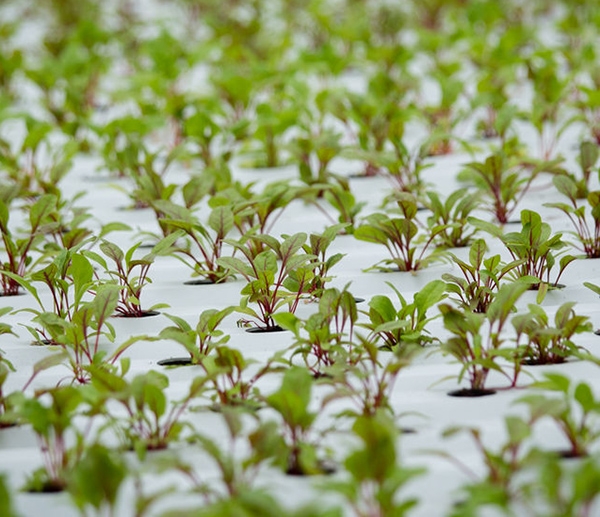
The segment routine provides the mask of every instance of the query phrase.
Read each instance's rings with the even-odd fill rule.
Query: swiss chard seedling
[[[259,328],[266,331],[274,330],[276,326],[272,315],[286,307],[289,312],[294,313],[302,296],[306,294],[314,275],[314,270],[317,266],[316,257],[301,251],[308,237],[304,232],[285,237],[282,241],[268,235],[250,235],[250,240],[265,246],[265,250],[256,255],[246,245],[231,241],[236,250],[244,255],[245,261],[236,257],[223,257],[217,260],[219,264],[242,276],[248,282],[241,292],[243,297],[240,305],[235,310],[251,317]],[[249,304],[256,304],[257,310],[253,309]]]
[[[414,344],[423,346],[438,340],[430,336],[426,328],[427,324],[436,317],[427,317],[427,311],[433,307],[445,297],[446,284],[440,280],[434,280],[426,285],[414,295],[413,302],[409,303],[392,284],[388,283],[396,295],[400,307],[395,307],[393,302],[385,295],[374,296],[369,303],[369,310],[364,312],[369,318],[369,322],[358,324],[371,332],[370,337],[375,338],[383,342],[381,346],[388,350],[393,350],[397,348]]]
[[[355,229],[354,234],[356,239],[383,245],[387,248],[391,258],[384,260],[372,267],[389,272],[395,269],[401,271],[415,271],[421,269],[433,260],[440,257],[434,252],[426,255],[429,248],[433,243],[437,236],[445,230],[445,226],[436,226],[430,229],[429,235],[419,234],[419,227],[416,220],[417,212],[417,203],[413,196],[406,194],[398,198],[398,205],[400,209],[400,217],[391,217],[384,213],[375,213],[366,217],[364,223]]]

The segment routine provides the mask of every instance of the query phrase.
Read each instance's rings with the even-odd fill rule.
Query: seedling
[[[312,256],[317,265],[314,271],[314,275],[306,291],[313,299],[318,300],[326,288],[326,284],[331,280],[329,273],[330,269],[343,259],[344,254],[338,253],[328,256],[327,252],[335,237],[347,228],[347,224],[339,224],[328,226],[321,234],[313,233],[309,234],[308,241],[302,247],[304,252]]]
[[[354,298],[346,288],[342,291],[332,288],[324,291],[319,300],[318,311],[310,316],[306,320],[302,320],[293,314],[289,313],[276,314],[274,319],[282,328],[293,332],[295,341],[292,347],[292,360],[297,355],[301,356],[309,371],[317,378],[328,374],[328,369],[337,364],[343,367],[347,363],[352,361],[353,331],[358,315]]]
[[[565,457],[577,457],[586,456],[600,437],[600,432],[595,424],[600,414],[600,403],[594,395],[589,385],[583,381],[575,383],[563,374],[546,372],[541,380],[534,383],[533,387],[546,392],[526,395],[516,401],[527,406],[532,419],[537,420],[547,417],[554,421],[569,445],[567,450],[562,451]],[[545,394],[552,391],[553,395]]]
[[[358,342],[352,349],[353,355],[346,365],[337,365],[329,370],[331,377],[323,380],[335,388],[333,393],[325,398],[326,402],[338,399],[348,399],[355,408],[342,411],[338,416],[345,416],[356,417],[360,415],[374,417],[379,411],[388,411],[393,414],[394,410],[391,404],[391,398],[396,380],[400,372],[411,363],[415,356],[421,351],[421,347],[412,344],[401,347],[396,347],[391,355],[387,352],[383,352],[376,344],[360,335],[356,335]]]
[[[222,255],[223,243],[234,227],[234,215],[230,206],[217,206],[212,209],[206,225],[202,223],[193,215],[193,211],[169,202],[163,202],[154,204],[164,215],[160,221],[161,225],[170,227],[169,233],[178,231],[177,240],[173,241],[174,237],[168,235],[165,239],[173,244],[170,248],[165,248],[164,253],[174,253],[185,264],[193,270],[193,277],[198,277],[210,283],[219,283],[227,280],[231,272],[219,264],[218,260]],[[186,240],[182,242],[184,235]],[[195,252],[199,252],[199,257]]]
[[[318,413],[308,409],[311,403],[313,379],[307,370],[299,367],[292,367],[285,372],[279,389],[265,398],[265,403],[282,417],[282,432],[287,448],[287,459],[284,469],[286,473],[294,475],[309,475],[322,474],[328,472],[319,456],[317,434],[314,426]]]
[[[417,203],[413,196],[406,194],[398,197],[398,205],[400,209],[401,217],[391,217],[383,213],[375,213],[365,217],[365,222],[355,230],[354,235],[356,239],[383,245],[387,248],[391,258],[382,260],[372,268],[390,272],[395,269],[401,271],[415,271],[427,266],[432,261],[439,258],[439,254],[433,253],[426,255],[428,249],[433,243],[437,236],[445,230],[445,226],[436,226],[430,229],[429,235],[419,235],[419,228],[416,221],[417,211]],[[390,264],[395,268],[389,268]]]
[[[69,472],[77,465],[85,450],[85,443],[89,442],[92,429],[89,425],[82,430],[73,424],[73,419],[77,416],[82,415],[84,407],[88,407],[87,416],[90,418],[97,414],[99,409],[94,407],[90,400],[86,399],[85,392],[71,385],[47,390],[23,401],[18,410],[20,418],[31,425],[33,431],[36,435],[43,458],[44,465],[30,475],[25,485],[24,489],[31,492],[55,492],[64,490],[67,484]],[[74,438],[75,446],[69,446]],[[45,398],[50,398],[46,403]]]
[[[218,328],[224,319],[234,310],[230,307],[222,310],[208,309],[201,313],[195,328],[193,328],[183,319],[177,316],[165,314],[175,325],[163,329],[158,336],[161,339],[166,339],[174,341],[183,346],[190,355],[190,364],[201,364],[204,359],[210,354],[212,350],[225,344],[229,341],[231,337]]]
[[[569,218],[575,230],[572,234],[578,242],[577,247],[582,250],[587,258],[600,258],[600,191],[594,191],[590,192],[586,195],[589,206],[593,224],[591,227],[586,214],[586,208],[585,203],[578,207],[578,187],[575,181],[568,176],[557,176],[552,180],[558,191],[567,197],[570,203],[548,203],[544,205],[559,209]]]
[[[516,302],[527,288],[527,284],[517,282],[502,285],[485,313],[460,310],[448,304],[440,304],[439,308],[443,316],[444,326],[453,335],[441,345],[442,351],[451,355],[461,363],[462,367],[458,377],[459,383],[466,375],[470,389],[461,393],[475,395],[489,393],[486,387],[487,375],[492,371],[499,372],[510,380],[512,386],[516,384],[516,376],[512,377],[505,372],[498,361],[501,357],[506,357],[507,351],[500,349],[507,338],[502,335]]]
[[[56,198],[50,194],[40,197],[29,209],[29,228],[25,236],[20,237],[13,235],[9,227],[10,211],[9,207],[4,201],[0,200],[0,230],[5,253],[7,257],[6,262],[0,262],[0,279],[3,296],[9,296],[18,295],[20,291],[19,281],[9,275],[2,274],[6,272],[22,277],[36,265],[31,255],[44,240],[44,228],[50,222],[48,218],[56,204]]]
[[[220,345],[214,349],[214,353],[206,357],[200,365],[206,373],[214,391],[213,399],[215,403],[212,408],[219,411],[222,406],[230,406],[241,407],[252,411],[262,407],[259,390],[255,385],[261,378],[270,373],[279,371],[283,368],[276,363],[284,363],[279,353],[268,359],[266,363],[260,366],[257,371],[254,367],[256,361],[245,358],[239,350]],[[252,374],[248,373],[251,369],[255,370]]]
[[[542,221],[541,216],[536,212],[529,210],[521,210],[521,223],[522,227],[520,231],[503,234],[501,229],[492,224],[470,218],[471,223],[500,239],[506,247],[514,260],[521,262],[510,274],[515,277],[531,283],[532,287],[539,290],[539,300],[543,299],[548,289],[559,286],[559,281],[566,267],[577,258],[570,255],[564,255],[560,258],[558,272],[555,278],[551,280],[551,272],[554,268],[557,259],[565,250],[566,244],[562,239],[562,233],[553,234],[550,225]]]
[[[536,460],[538,455],[536,450],[527,451],[525,446],[532,433],[531,421],[512,415],[504,418],[504,425],[506,429],[507,439],[499,448],[493,449],[486,444],[483,438],[481,430],[476,428],[459,426],[446,429],[443,434],[443,438],[450,438],[465,432],[470,435],[477,451],[483,461],[485,472],[483,476],[475,472],[458,457],[444,451],[431,451],[436,455],[440,456],[455,465],[470,478],[469,482],[461,487],[461,492],[465,496],[456,506],[453,516],[464,515],[475,515],[485,508],[492,506],[496,508],[508,511],[512,503],[525,500],[526,492],[519,477],[536,465]]]
[[[520,265],[523,261],[512,261],[507,264],[502,262],[500,255],[496,255],[486,258],[485,255],[488,249],[487,245],[483,239],[476,239],[471,246],[469,252],[469,261],[465,262],[453,254],[448,253],[452,260],[460,269],[462,277],[447,273],[442,274],[443,280],[447,282],[447,289],[449,293],[455,295],[454,300],[458,301],[462,308],[478,313],[485,313],[498,290],[504,278]]]
[[[381,410],[373,415],[357,417],[352,428],[353,433],[360,439],[360,445],[348,454],[344,461],[344,466],[351,478],[344,480],[326,480],[322,486],[326,489],[339,493],[347,502],[357,516],[378,515],[393,515],[399,517],[405,517],[419,503],[415,497],[400,497],[400,492],[409,481],[424,474],[424,468],[408,468],[399,461],[397,441],[399,431],[396,424],[390,416]]]
[[[423,287],[419,292],[415,293],[412,303],[408,303],[396,287],[388,282],[387,284],[396,294],[400,307],[395,307],[392,301],[385,295],[374,296],[369,303],[369,311],[361,311],[369,317],[369,322],[358,324],[371,332],[369,339],[375,338],[383,342],[382,348],[392,350],[413,344],[422,346],[438,341],[430,336],[425,327],[436,317],[427,317],[427,311],[439,302],[445,297],[446,284],[440,280],[434,280]]]
[[[169,403],[165,391],[169,386],[169,380],[166,375],[152,370],[135,376],[130,382],[125,377],[130,362],[121,362],[123,372],[119,373],[105,369],[91,369],[91,382],[93,387],[98,390],[102,401],[114,400],[122,406],[126,413],[126,418],[109,415],[109,423],[123,439],[125,448],[135,450],[141,458],[147,451],[164,449],[180,438],[182,433],[189,425],[181,420],[190,403],[206,391],[207,378],[199,375],[191,382],[188,392],[181,400]]]
[[[294,313],[302,296],[306,293],[312,281],[317,264],[314,256],[303,252],[299,254],[308,237],[304,232],[285,237],[280,243],[276,238],[266,235],[251,235],[249,241],[263,245],[268,248],[256,255],[246,245],[233,241],[228,242],[246,257],[246,262],[236,257],[222,257],[216,262],[240,275],[248,282],[241,292],[243,298],[236,311],[252,317],[258,329],[269,331],[277,329],[273,315],[285,306],[289,312]],[[257,304],[257,310],[250,307],[250,303]]]
[[[170,240],[163,240],[147,254],[140,259],[133,257],[142,242],[133,245],[125,252],[115,244],[106,240],[101,240],[100,251],[114,264],[115,269],[111,268],[102,256],[96,252],[86,251],[86,255],[103,269],[113,283],[119,287],[119,297],[118,304],[115,310],[118,315],[124,317],[141,317],[154,313],[157,309],[166,307],[166,304],[157,304],[143,311],[140,300],[143,288],[151,282],[148,272],[156,256],[163,248],[168,248]],[[169,239],[173,239],[177,236],[171,235]]]
[[[573,309],[575,302],[566,302],[559,307],[554,318],[554,327],[550,324],[548,316],[540,305],[529,304],[529,313],[516,315],[511,321],[516,331],[516,342],[521,351],[517,352],[521,361],[526,364],[555,364],[564,362],[574,355],[578,348],[572,340],[575,335],[591,331],[592,327],[587,316],[577,315]]]
[[[123,456],[116,451],[108,448],[98,443],[94,443],[83,451],[82,455],[67,476],[67,489],[73,501],[83,515],[87,515],[88,508],[98,514],[116,515],[118,498],[129,472],[129,468]],[[90,483],[89,479],[95,479],[94,483]]]
[[[486,207],[494,216],[497,222],[506,224],[520,201],[527,192],[533,181],[541,170],[539,167],[528,171],[502,152],[497,152],[487,157],[484,162],[471,162],[461,174],[461,178],[471,181],[477,188],[491,203]]]
[[[467,189],[460,189],[453,192],[442,202],[437,193],[432,191],[426,191],[429,201],[426,206],[431,210],[432,214],[428,217],[427,222],[428,226],[433,229],[441,227],[446,228],[438,233],[435,242],[437,246],[444,248],[458,248],[468,246],[471,242],[476,230],[468,225],[468,218],[471,214],[479,205],[479,197],[475,194]]]

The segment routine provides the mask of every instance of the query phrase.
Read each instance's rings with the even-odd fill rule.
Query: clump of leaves
[[[306,369],[298,367],[292,367],[285,372],[279,389],[265,398],[265,403],[282,417],[282,432],[287,449],[285,460],[282,465],[285,472],[294,475],[311,475],[327,473],[328,470],[319,456],[318,438],[319,434],[315,429],[315,422],[319,413],[310,409],[313,379]]]
[[[325,290],[320,297],[317,311],[304,320],[290,313],[275,314],[275,320],[283,329],[293,331],[294,339],[292,359],[296,356],[301,356],[306,366],[316,378],[327,374],[329,368],[336,364],[343,365],[352,360],[353,330],[358,316],[355,299],[347,289],[340,290],[333,288]]]
[[[152,370],[135,376],[130,382],[125,376],[129,368],[129,361],[121,361],[121,372],[112,371],[102,368],[92,368],[91,385],[97,390],[100,399],[106,402],[113,400],[123,408],[126,414],[125,418],[110,414],[108,424],[122,437],[124,448],[135,450],[141,458],[147,451],[164,449],[180,438],[182,433],[188,425],[181,419],[191,402],[204,393],[207,381],[206,377],[200,376],[194,378],[187,393],[178,401],[169,401],[165,392],[169,386],[169,380],[166,375]]]
[[[439,254],[435,252],[425,255],[438,235],[444,231],[445,227],[437,225],[430,229],[427,235],[419,234],[419,227],[416,220],[417,212],[417,203],[415,198],[407,193],[398,196],[397,202],[401,217],[391,217],[384,213],[375,213],[365,217],[365,222],[355,229],[354,235],[356,239],[374,243],[384,245],[392,257],[384,260],[372,267],[385,271],[391,271],[395,269],[400,271],[415,271],[427,266],[431,261],[439,258]],[[391,264],[394,268],[390,268]]]
[[[431,210],[432,214],[427,218],[427,223],[430,228],[444,227],[444,230],[438,233],[435,242],[438,246],[445,248],[455,248],[468,246],[471,242],[476,231],[473,227],[469,227],[468,219],[471,214],[479,205],[479,197],[467,189],[459,189],[452,193],[442,202],[436,192],[430,191],[426,193],[429,200],[427,207]]]
[[[552,419],[568,443],[568,447],[562,454],[568,457],[577,457],[586,456],[600,437],[600,432],[596,424],[600,411],[600,405],[588,383],[582,381],[576,383],[563,374],[552,372],[545,372],[542,380],[534,382],[533,387],[544,392],[525,395],[516,401],[526,405],[532,418],[536,421],[545,418]]]
[[[225,334],[219,327],[225,317],[234,311],[232,306],[221,310],[211,309],[205,310],[200,314],[197,325],[193,328],[183,319],[177,316],[165,314],[175,325],[162,329],[158,337],[162,339],[172,340],[182,345],[189,354],[191,364],[201,364],[205,357],[209,355],[213,349],[229,342],[230,336]]]
[[[43,459],[43,466],[30,475],[25,485],[24,489],[31,492],[55,492],[64,490],[67,485],[69,474],[80,460],[85,449],[85,445],[89,440],[90,426],[85,427],[83,431],[73,424],[74,417],[83,414],[84,406],[90,410],[85,412],[89,418],[100,410],[89,403],[92,399],[86,400],[85,391],[71,386],[64,386],[47,390],[23,401],[18,409],[21,420],[30,424],[38,440]],[[69,448],[68,444],[75,440],[75,445]]]
[[[497,152],[487,157],[484,162],[470,162],[461,174],[461,178],[472,182],[486,199],[490,200],[487,208],[494,216],[497,222],[504,224],[508,222],[519,202],[527,192],[533,181],[542,168],[536,168],[529,170],[517,163],[503,152]]]
[[[564,255],[560,258],[558,272],[555,278],[551,279],[551,272],[556,264],[557,258],[564,253],[566,244],[562,239],[562,233],[553,233],[549,224],[542,221],[541,217],[537,212],[529,210],[521,210],[521,223],[522,227],[520,231],[503,234],[501,229],[492,224],[472,219],[473,224],[501,240],[508,250],[513,259],[520,262],[518,266],[512,270],[511,275],[529,282],[534,288],[539,290],[539,299],[542,300],[548,288],[557,287],[561,276],[566,268],[576,257],[569,255]]]
[[[242,276],[248,282],[241,292],[243,298],[236,311],[251,317],[260,330],[271,331],[277,329],[273,316],[285,306],[289,312],[294,313],[302,296],[306,293],[312,281],[317,264],[314,256],[300,251],[307,240],[307,235],[302,232],[286,237],[281,241],[269,235],[251,235],[248,239],[266,246],[265,250],[256,255],[246,245],[233,241],[229,242],[244,255],[246,261],[233,257],[223,257],[217,260],[223,266]],[[257,304],[257,310],[253,309],[249,304]]]
[[[502,262],[500,255],[494,255],[485,259],[485,255],[488,250],[486,242],[482,239],[476,239],[471,246],[469,252],[469,261],[465,262],[453,254],[448,253],[452,260],[460,269],[462,277],[447,273],[442,274],[443,280],[447,282],[447,289],[450,294],[455,295],[454,299],[459,303],[462,308],[478,313],[485,313],[501,285],[502,280],[513,270],[520,265],[521,261],[512,261],[507,264]]]
[[[485,313],[476,313],[469,310],[460,310],[448,304],[440,304],[439,308],[443,316],[444,326],[452,334],[441,346],[442,351],[451,355],[461,363],[462,367],[458,377],[459,383],[466,375],[469,385],[469,389],[475,393],[485,393],[487,377],[491,371],[499,372],[510,380],[513,386],[516,382],[516,376],[510,377],[499,363],[500,358],[511,358],[511,352],[501,348],[506,339],[503,332],[516,302],[528,287],[526,283],[515,282],[502,285]]]
[[[512,319],[512,324],[516,331],[516,343],[521,350],[517,352],[524,364],[555,364],[564,362],[574,355],[578,348],[572,340],[575,335],[593,330],[587,316],[577,315],[574,310],[575,302],[567,302],[559,307],[554,318],[554,325],[551,325],[548,316],[543,308],[539,305],[529,304],[529,313],[519,314]]]
[[[115,310],[118,315],[124,317],[141,317],[165,306],[165,304],[157,304],[146,310],[142,309],[141,300],[142,290],[152,281],[148,276],[149,270],[154,261],[156,256],[163,248],[167,248],[176,236],[172,235],[169,240],[163,240],[153,248],[151,252],[140,258],[135,258],[134,255],[140,246],[141,242],[136,243],[125,252],[117,245],[104,239],[99,246],[100,250],[114,265],[114,270],[101,254],[86,250],[86,255],[100,266],[108,276],[111,282],[119,287],[119,299]]]
[[[360,439],[360,445],[348,454],[344,461],[344,467],[350,477],[342,480],[327,480],[322,487],[340,493],[357,515],[392,515],[400,517],[407,515],[419,502],[414,498],[400,498],[400,492],[409,481],[425,473],[423,468],[408,468],[399,461],[397,444],[398,428],[392,417],[381,410],[372,415],[365,415],[357,417],[352,428],[353,433]]]
[[[414,295],[412,303],[409,303],[395,286],[388,282],[387,284],[395,293],[399,303],[399,309],[386,295],[376,295],[369,301],[369,311],[362,311],[370,320],[366,323],[361,323],[360,326],[370,331],[370,338],[376,338],[384,343],[382,347],[388,350],[393,350],[399,347],[415,344],[423,346],[439,340],[430,336],[426,328],[430,321],[438,316],[427,318],[427,311],[433,307],[445,297],[446,285],[442,280],[434,280],[426,285]]]
[[[44,240],[45,227],[51,223],[49,216],[52,212],[56,204],[56,197],[47,193],[29,207],[29,228],[26,233],[20,236],[15,236],[9,227],[10,207],[4,201],[0,199],[0,229],[4,251],[7,257],[5,262],[0,262],[0,280],[3,296],[17,295],[20,291],[20,284],[13,276],[2,274],[5,272],[22,277],[35,265],[32,255]]]
[[[570,176],[560,176],[554,177],[553,182],[558,191],[562,194],[567,197],[570,204],[564,203],[547,203],[545,206],[556,208],[562,211],[570,220],[575,230],[572,234],[578,242],[578,246],[585,254],[587,258],[600,258],[600,191],[592,191],[587,193],[586,197],[589,205],[593,226],[591,226],[586,215],[586,204],[579,206],[577,200],[579,196],[578,185]]]
[[[193,211],[170,202],[164,202],[156,205],[164,215],[160,220],[161,224],[166,225],[174,231],[178,231],[177,240],[169,234],[165,239],[173,245],[164,249],[163,253],[174,253],[185,264],[193,269],[193,277],[199,277],[213,284],[225,281],[231,275],[230,271],[218,263],[218,258],[221,258],[224,241],[234,227],[234,216],[230,206],[217,206],[213,208],[208,218],[206,225],[193,215]]]

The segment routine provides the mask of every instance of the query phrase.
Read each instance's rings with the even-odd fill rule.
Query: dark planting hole
[[[193,365],[191,357],[173,357],[171,358],[164,359],[157,361],[157,364],[163,366],[188,366]]]
[[[184,285],[208,285],[215,284],[215,282],[208,279],[193,279],[184,282]]]
[[[272,327],[254,327],[246,329],[246,332],[251,333],[262,333],[281,332],[286,330],[277,325],[276,325]]]
[[[456,397],[480,397],[485,396],[492,395],[496,393],[496,391],[491,389],[480,389],[462,388],[464,389],[455,390],[447,393],[449,396]]]

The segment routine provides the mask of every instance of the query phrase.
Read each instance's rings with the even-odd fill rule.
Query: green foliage
[[[534,383],[533,387],[542,391],[520,397],[517,402],[527,405],[532,422],[548,417],[554,422],[569,446],[565,451],[569,457],[578,457],[587,455],[600,436],[600,432],[596,424],[600,411],[600,403],[595,396],[589,384],[584,381],[574,382],[563,374],[546,372],[541,380]]]
[[[329,369],[335,365],[343,367],[348,361],[352,361],[353,335],[354,326],[358,317],[355,299],[346,287],[342,290],[331,288],[323,291],[319,299],[318,310],[309,316],[305,321],[290,313],[279,313],[274,316],[275,322],[285,330],[290,330],[294,335],[294,340],[292,358],[299,355],[310,372],[316,377],[327,375]]]
[[[440,346],[443,352],[451,355],[461,363],[462,367],[458,377],[459,382],[466,376],[471,390],[486,390],[486,381],[490,371],[496,371],[506,376],[514,385],[516,381],[516,375],[511,379],[504,369],[499,360],[503,358],[511,360],[511,352],[501,348],[506,339],[502,332],[505,327],[517,301],[527,288],[527,284],[515,282],[502,285],[498,290],[493,300],[489,305],[485,313],[477,313],[470,310],[460,310],[448,304],[440,304],[439,308],[443,316],[444,326],[452,335]]]
[[[475,233],[474,229],[469,227],[468,222],[468,218],[471,214],[479,205],[479,198],[467,189],[460,189],[453,192],[442,202],[437,194],[431,190],[426,192],[429,201],[426,206],[433,212],[427,219],[428,226],[433,229],[441,227],[445,229],[438,233],[435,242],[438,246],[445,248],[454,248],[465,247],[470,244]]]
[[[234,215],[230,206],[226,205],[215,206],[212,210],[205,225],[195,217],[192,210],[167,201],[154,203],[163,215],[159,221],[163,227],[169,227],[169,233],[159,245],[162,254],[175,254],[185,264],[193,269],[193,276],[202,278],[213,283],[224,282],[231,275],[230,271],[219,264],[217,260],[221,257],[224,242],[234,228]],[[198,257],[194,251],[200,252]],[[175,238],[171,233],[177,233]],[[163,243],[171,245],[164,247]]]
[[[518,163],[514,163],[514,159],[501,152],[497,152],[487,157],[484,162],[470,162],[461,174],[461,179],[466,180],[474,184],[481,193],[488,201],[487,208],[494,216],[497,222],[504,224],[508,222],[518,203],[527,192],[532,182],[540,171],[540,169],[527,170]]]
[[[99,513],[106,509],[109,514],[114,513],[117,503],[119,492],[128,473],[128,466],[122,456],[117,451],[111,450],[100,444],[94,444],[86,448],[82,456],[68,474],[67,490],[77,506],[84,515],[88,508]]]
[[[447,289],[450,294],[455,295],[454,299],[460,304],[461,308],[478,313],[485,313],[498,290],[504,277],[520,265],[523,261],[512,261],[506,264],[501,261],[500,255],[496,255],[486,258],[485,255],[488,249],[486,242],[482,239],[476,239],[472,244],[469,251],[469,261],[465,262],[453,254],[448,253],[452,260],[459,268],[463,277],[448,273],[444,273],[442,277],[447,283]]]
[[[400,210],[401,217],[391,217],[383,213],[375,213],[365,217],[365,222],[355,230],[354,235],[356,239],[378,244],[384,245],[392,257],[384,260],[372,267],[385,271],[391,271],[390,264],[398,271],[415,271],[427,266],[431,261],[440,257],[436,252],[425,255],[438,235],[445,231],[445,226],[437,225],[431,228],[428,235],[420,234],[416,219],[417,213],[417,206],[416,199],[411,195],[406,194],[398,197],[398,206]]]
[[[577,183],[571,176],[561,175],[553,178],[553,184],[560,193],[567,197],[570,204],[564,203],[547,203],[545,206],[556,208],[562,211],[570,220],[575,230],[572,234],[578,242],[578,246],[584,253],[587,258],[600,258],[600,191],[588,191],[587,186],[583,187]],[[592,226],[588,221],[585,204],[578,206],[578,200],[581,188],[589,193],[585,196],[589,205],[590,212],[592,219]]]
[[[44,240],[44,233],[52,222],[49,217],[56,203],[56,197],[47,193],[29,207],[29,228],[22,236],[14,235],[9,226],[10,220],[10,206],[0,199],[0,229],[4,251],[7,256],[6,262],[0,262],[0,281],[2,289],[2,295],[6,296],[17,295],[20,291],[19,280],[3,273],[5,272],[22,277],[35,267],[37,261],[33,261],[33,256]]]
[[[171,235],[169,239],[164,239],[159,243],[147,254],[140,258],[134,256],[140,246],[141,242],[135,244],[125,251],[110,241],[103,239],[99,247],[103,255],[114,265],[110,266],[103,256],[89,250],[85,252],[86,256],[98,264],[108,276],[109,282],[118,287],[118,302],[115,310],[117,314],[123,317],[141,317],[147,312],[165,307],[165,304],[156,304],[146,311],[142,309],[140,300],[143,288],[152,281],[148,276],[149,270],[157,255],[171,246],[177,235]]]
[[[255,320],[260,328],[271,331],[275,326],[273,315],[287,305],[288,312],[294,313],[302,296],[309,288],[317,266],[316,257],[301,251],[307,239],[307,235],[301,232],[284,238],[281,242],[270,235],[250,235],[248,241],[265,246],[265,250],[255,255],[251,249],[245,245],[234,241],[228,241],[245,256],[245,261],[235,257],[221,257],[217,263],[237,274],[241,275],[247,282],[241,292],[243,298],[236,311],[249,316]],[[257,304],[258,310],[253,309],[249,304]]]
[[[164,328],[160,333],[158,337],[161,339],[166,339],[174,341],[182,345],[189,354],[192,364],[199,364],[210,354],[213,349],[227,343],[231,337],[218,328],[222,322],[224,318],[233,312],[233,307],[229,307],[222,310],[208,309],[202,312],[199,317],[197,325],[194,329],[183,319],[174,315],[166,315],[175,325]]]
[[[321,474],[325,472],[325,467],[322,460],[319,456],[319,450],[314,426],[318,413],[309,408],[311,403],[313,378],[305,368],[293,367],[285,372],[279,389],[265,398],[266,404],[280,415],[282,422],[282,433],[287,448],[285,456],[282,462],[283,469],[289,474],[300,475],[310,475]]]
[[[426,285],[414,295],[412,303],[408,303],[399,291],[391,283],[387,283],[395,293],[400,304],[399,308],[395,307],[392,301],[386,295],[376,295],[369,301],[369,311],[364,311],[370,321],[359,325],[369,330],[372,336],[384,342],[382,347],[389,350],[414,344],[423,346],[438,340],[429,336],[426,327],[434,318],[427,318],[427,312],[445,297],[446,284],[441,280],[434,280]]]
[[[543,308],[538,305],[530,304],[528,313],[516,315],[511,321],[516,331],[516,343],[521,349],[519,353],[526,364],[554,364],[564,362],[574,355],[578,348],[572,340],[575,335],[591,331],[592,327],[587,316],[577,315],[574,310],[575,302],[566,302],[559,307],[554,318],[554,326],[550,324],[548,316]]]
[[[323,488],[337,492],[345,499],[356,515],[392,515],[400,517],[408,514],[419,502],[414,498],[400,498],[399,494],[406,484],[414,478],[424,474],[424,469],[407,467],[400,464],[396,442],[398,435],[398,430],[392,418],[384,412],[378,411],[373,415],[357,417],[352,428],[353,432],[360,440],[360,445],[345,458],[344,465],[351,478],[345,480],[325,481]]]
[[[40,396],[26,399],[22,401],[18,409],[19,418],[31,425],[33,431],[38,439],[45,465],[29,476],[24,489],[32,492],[55,491],[60,491],[66,488],[69,474],[80,460],[84,451],[90,428],[83,431],[73,424],[73,419],[78,415],[83,414],[84,407],[88,406],[87,416],[91,418],[98,409],[94,409],[86,399],[85,392],[72,386],[64,386],[43,391],[48,401]],[[76,445],[68,445],[73,440]]]
[[[180,438],[183,432],[189,425],[181,418],[191,402],[204,393],[207,381],[206,377],[199,376],[192,381],[186,395],[180,401],[170,401],[164,391],[170,386],[168,376],[152,370],[137,375],[129,382],[125,377],[129,363],[123,363],[122,373],[104,368],[91,368],[91,383],[104,404],[113,400],[121,405],[126,413],[126,418],[120,417],[112,413],[106,414],[108,421],[122,439],[124,448],[135,450],[142,459],[147,451],[164,449]]]

